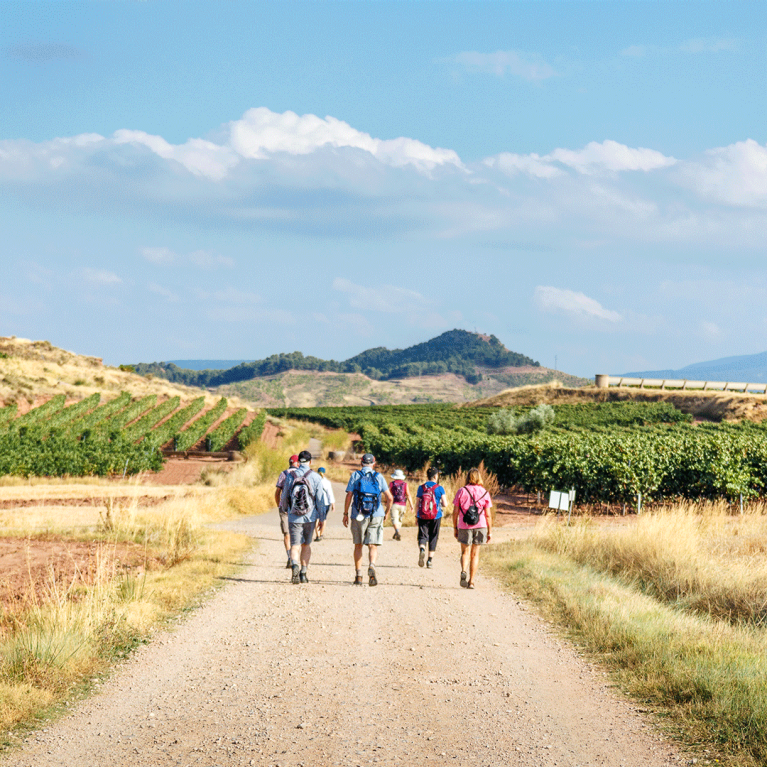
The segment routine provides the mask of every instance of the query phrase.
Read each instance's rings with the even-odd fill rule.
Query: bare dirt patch
[[[207,469],[214,469],[218,471],[231,471],[239,462],[218,458],[195,457],[193,458],[168,458],[160,471],[155,473],[148,473],[143,476],[143,482],[155,485],[189,485],[199,482],[203,471]]]
[[[104,543],[92,541],[85,542],[56,539],[0,538],[0,566],[3,576],[0,586],[0,608],[5,619],[33,601],[49,598],[54,583],[65,589],[80,584],[92,584],[99,567],[103,567],[106,560],[114,571],[124,573],[143,569],[154,564],[154,560],[147,557],[143,547],[128,543]]]

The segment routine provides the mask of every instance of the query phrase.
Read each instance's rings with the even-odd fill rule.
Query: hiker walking
[[[325,476],[326,471],[324,467],[320,467],[317,471],[320,476],[324,493],[324,498],[326,510],[325,514],[318,519],[316,529],[315,541],[322,541],[327,513],[335,511],[335,498],[331,482]]]
[[[298,465],[299,459],[298,455],[292,455],[289,460],[289,468],[282,471],[280,474],[276,484],[275,497],[275,502],[278,508],[279,512],[281,530],[283,534],[284,543],[287,559],[286,569],[291,569],[290,544],[290,539],[288,523],[288,513],[286,504],[287,500],[286,495],[283,503],[283,491],[287,477],[294,472]]]
[[[422,568],[425,563],[427,568],[431,568],[433,563],[433,555],[437,547],[443,511],[447,506],[446,496],[444,488],[437,483],[439,473],[437,467],[430,467],[427,471],[427,481],[418,487],[417,494],[417,512],[419,556],[418,564]],[[428,559],[426,558],[427,546],[428,548]]]
[[[352,473],[347,485],[343,521],[345,527],[351,526],[354,547],[355,585],[363,585],[362,567],[363,547],[367,545],[369,565],[368,570],[369,585],[374,587],[378,583],[375,567],[377,551],[383,540],[383,524],[392,502],[392,497],[384,477],[374,470],[375,459],[372,454],[367,453],[362,456],[361,469]]]
[[[404,473],[400,469],[396,469],[392,475],[392,480],[389,484],[389,489],[391,493],[393,500],[391,507],[391,519],[394,530],[393,540],[401,540],[400,530],[402,525],[402,520],[408,508],[413,508],[413,505],[408,486]]]
[[[311,546],[316,522],[326,511],[322,482],[319,474],[311,470],[311,452],[304,450],[298,454],[299,465],[287,479],[283,494],[287,494],[287,503],[291,549],[290,550],[292,575],[292,584],[309,583],[307,571],[311,556]]]
[[[489,493],[483,486],[481,475],[478,469],[472,468],[468,474],[466,485],[457,492],[454,501],[453,528],[455,537],[461,543],[461,565],[460,586],[466,588],[473,589],[475,576],[478,568],[480,546],[491,541],[492,517],[490,510],[492,503]]]

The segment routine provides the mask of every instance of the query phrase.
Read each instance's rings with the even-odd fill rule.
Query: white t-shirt
[[[325,502],[328,507],[336,502],[330,480],[323,476],[321,481],[325,494]]]

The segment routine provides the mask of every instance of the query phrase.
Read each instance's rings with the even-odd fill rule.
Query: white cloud
[[[141,253],[144,258],[151,263],[159,265],[166,264],[171,264],[176,259],[176,255],[173,251],[166,247],[146,247],[141,249]]]
[[[155,283],[149,283],[147,287],[149,291],[158,295],[164,298],[169,302],[176,303],[180,301],[178,295],[166,288]]]
[[[149,262],[156,265],[167,265],[183,263],[192,264],[202,269],[211,270],[222,267],[231,268],[235,266],[234,260],[229,257],[203,250],[198,250],[186,255],[180,255],[169,248],[163,247],[145,247],[140,249],[141,255]]]
[[[537,82],[556,76],[556,71],[538,55],[511,50],[492,53],[482,53],[474,51],[461,52],[451,60],[459,64],[469,71],[493,74],[501,77],[508,73],[516,77],[532,82]]]
[[[110,286],[122,283],[122,279],[112,272],[107,270],[88,268],[84,268],[81,273],[84,279],[91,284],[102,286]]]
[[[431,302],[418,292],[405,288],[387,285],[379,285],[373,288],[357,285],[344,278],[335,278],[332,285],[333,289],[348,295],[350,307],[361,310],[370,310],[391,313],[410,313],[417,312],[422,306]]]
[[[307,155],[323,147],[359,149],[366,152],[385,164],[397,167],[412,165],[421,170],[430,170],[439,165],[451,164],[462,168],[460,159],[455,151],[431,147],[416,140],[402,137],[389,140],[374,138],[331,116],[322,119],[312,114],[300,116],[293,112],[275,113],[264,107],[249,109],[241,119],[230,123],[230,145],[243,157],[253,159],[265,159],[276,153],[285,153],[295,155]]]
[[[213,298],[217,301],[229,304],[248,305],[253,305],[261,302],[261,298],[258,294],[237,289],[231,287],[224,290],[218,290],[213,293]]]
[[[736,51],[738,46],[738,41],[733,38],[697,38],[685,41],[679,46],[679,50],[683,52],[695,54],[700,53],[716,53],[724,51]]]
[[[591,142],[582,149],[574,150],[559,148],[544,156],[536,154],[520,155],[509,153],[502,153],[484,161],[489,167],[497,167],[508,175],[524,173],[533,177],[545,179],[554,178],[562,173],[562,165],[583,174],[594,174],[602,172],[642,171],[646,172],[672,166],[677,162],[675,158],[666,156],[655,150],[644,148],[632,148],[612,140],[606,140],[601,143]]]
[[[651,47],[644,45],[631,45],[624,49],[620,52],[622,56],[637,58],[641,58],[647,55]]]
[[[751,139],[727,146],[709,150],[700,159],[686,162],[681,165],[678,172],[680,182],[705,198],[737,206],[767,207],[767,146],[762,145]]]
[[[716,323],[708,321],[701,321],[700,326],[702,336],[707,340],[712,341],[716,341],[721,339],[723,335],[721,328]]]
[[[202,250],[199,250],[189,254],[188,259],[190,262],[203,269],[210,270],[216,269],[220,267],[233,268],[235,263],[232,258]]]
[[[148,134],[142,131],[121,129],[113,134],[112,140],[116,145],[131,144],[144,146],[163,159],[175,161],[194,174],[219,181],[225,177],[230,169],[239,163],[239,159],[231,148],[200,139],[189,139],[184,145],[172,145],[161,137]]]
[[[614,323],[620,322],[623,318],[619,313],[605,308],[598,302],[582,293],[566,289],[561,289],[550,286],[537,286],[534,293],[534,300],[539,309],[546,312],[560,312],[588,318],[604,320]]]

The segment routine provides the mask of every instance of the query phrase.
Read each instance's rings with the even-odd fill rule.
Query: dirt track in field
[[[686,761],[631,704],[617,697],[605,676],[550,633],[547,625],[481,573],[473,592],[458,587],[457,544],[445,529],[432,571],[418,566],[414,529],[407,529],[401,542],[390,541],[390,528],[379,556],[378,587],[352,586],[351,538],[335,513],[323,541],[315,544],[309,585],[290,585],[276,513],[229,523],[259,540],[245,567],[210,601],[173,632],[162,634],[132,657],[93,698],[78,705],[70,716],[30,737],[23,748],[6,756],[0,764],[33,767],[97,764],[101,767],[239,767],[243,765],[286,767],[381,765],[593,766],[658,767]],[[501,541],[515,533],[512,527],[495,531]]]

